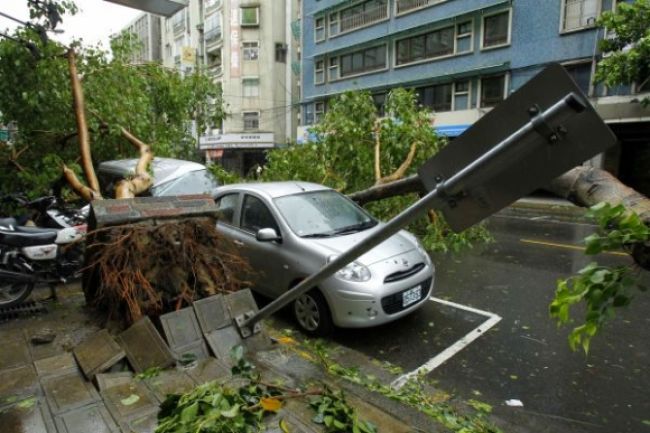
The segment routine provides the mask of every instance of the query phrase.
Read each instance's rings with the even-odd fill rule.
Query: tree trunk
[[[96,198],[101,198],[99,183],[94,168],[92,160],[89,135],[85,114],[85,105],[82,87],[78,76],[76,64],[76,58],[74,50],[70,49],[67,53],[73,98],[73,104],[76,118],[81,160],[81,165],[90,190],[95,192],[91,199]],[[70,173],[75,173],[63,171],[66,178],[71,179]],[[88,191],[85,191],[85,195],[88,195]],[[74,175],[75,180],[80,184]]]
[[[615,177],[608,172],[598,168],[578,166],[553,180],[550,185],[543,187],[543,189],[557,196],[569,200],[580,207],[590,207],[601,202],[605,202],[615,205],[621,204],[631,211],[636,212],[645,223],[650,225],[650,199],[622,183]],[[427,192],[416,174],[394,182],[381,185],[376,185],[367,189],[350,194],[348,197],[361,205],[374,201],[410,193],[416,193],[421,194]],[[633,245],[631,254],[637,264],[646,270],[650,270],[650,243]]]
[[[148,166],[153,158],[153,154],[149,145],[140,140],[124,128],[121,128],[122,135],[140,151],[140,157],[136,166],[134,177],[121,181],[117,184],[115,192],[116,198],[132,198],[139,194],[144,192],[152,186],[153,180],[148,171]]]

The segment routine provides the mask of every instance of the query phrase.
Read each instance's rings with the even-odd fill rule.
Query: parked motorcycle
[[[0,307],[6,307],[16,305],[28,297],[36,285],[43,284],[49,285],[54,296],[54,286],[71,278],[77,277],[83,264],[83,245],[80,241],[86,233],[86,224],[58,229],[20,226],[15,219],[11,218],[0,219]]]
[[[72,227],[85,223],[91,206],[87,205],[79,209],[69,206],[60,198],[56,196],[46,196],[31,200],[20,194],[11,194],[3,198],[3,201],[15,203],[26,210],[26,214],[17,219],[19,224],[17,225],[24,225],[26,221],[32,221],[37,227],[60,228]]]

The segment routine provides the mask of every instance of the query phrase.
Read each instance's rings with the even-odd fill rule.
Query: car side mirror
[[[275,229],[271,228],[263,228],[258,231],[256,235],[257,241],[264,242],[269,242],[276,241],[281,242],[282,238],[277,233]]]

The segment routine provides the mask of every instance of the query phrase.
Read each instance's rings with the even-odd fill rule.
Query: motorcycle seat
[[[11,217],[6,217],[8,218],[0,218],[0,227],[4,227],[8,228],[11,227],[15,227],[18,225],[16,219]]]
[[[40,233],[52,233],[57,234],[59,230],[58,230],[54,228],[45,228],[33,226],[14,226],[14,230],[17,232],[24,233],[29,233],[33,234]]]
[[[24,233],[4,230],[0,230],[0,244],[16,247],[22,247],[44,245],[54,243],[58,233],[50,231],[45,233]]]

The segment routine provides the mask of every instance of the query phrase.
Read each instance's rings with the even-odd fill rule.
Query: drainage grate
[[[0,322],[16,319],[20,317],[28,316],[41,313],[47,313],[47,308],[43,304],[32,301],[27,301],[14,306],[8,307],[0,307]]]

